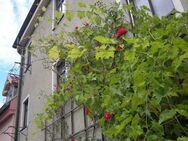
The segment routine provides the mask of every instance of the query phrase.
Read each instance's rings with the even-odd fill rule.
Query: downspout
[[[52,18],[52,29],[51,33],[53,36],[55,29],[55,23],[56,25],[55,16],[56,4],[56,0],[53,0],[52,3],[53,3],[52,6],[52,16],[51,14]],[[52,95],[55,91],[56,93],[57,87],[53,86],[56,84],[57,84],[57,80],[56,77],[57,79],[55,72],[54,73],[55,69],[56,63],[57,62],[53,63],[52,68]],[[53,124],[52,127],[52,140],[54,140],[55,135],[54,137],[55,128]],[[45,126],[45,132],[47,130]],[[54,116],[52,120],[54,121]]]
[[[57,87],[57,76],[55,75],[58,75],[54,72],[56,69],[56,67],[55,67],[57,63],[57,61],[55,61],[52,65],[52,95],[55,91],[56,93]],[[56,1],[55,0],[51,1],[53,2],[52,7],[52,28],[51,32],[52,30],[51,34],[53,35],[54,34],[55,26],[55,15]]]
[[[24,64],[25,59],[24,56],[25,52],[25,48],[22,46],[20,46],[20,52],[21,58],[20,69],[19,76],[20,76],[18,88],[18,95],[16,113],[16,117],[15,130],[15,134],[14,141],[19,141],[19,133],[20,127],[19,129],[20,125],[19,127],[20,119],[21,105],[22,89],[23,78]]]
[[[52,3],[52,35],[55,29],[55,16],[56,4],[56,0],[53,0]]]
[[[129,15],[130,19],[131,28],[133,29],[134,25],[135,25],[134,20],[134,18],[131,10],[128,10]],[[131,1],[130,0],[126,0],[127,5],[131,4]]]

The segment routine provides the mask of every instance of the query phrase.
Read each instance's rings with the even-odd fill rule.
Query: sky
[[[0,107],[2,106],[5,100],[5,99],[2,95],[2,91],[4,87],[5,81],[7,77],[8,74],[13,67],[19,70],[19,65],[15,65],[15,62],[20,62],[20,57],[16,50],[17,49],[12,48],[13,43],[23,23],[34,0],[0,0]]]

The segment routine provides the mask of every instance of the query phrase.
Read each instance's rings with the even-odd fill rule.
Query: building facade
[[[60,74],[64,75],[66,72],[66,65],[61,62],[49,62],[46,55],[41,53],[40,48],[35,51],[36,56],[33,56],[30,51],[31,45],[39,39],[39,38],[57,33],[62,30],[62,24],[66,22],[66,20],[63,15],[66,14],[66,10],[70,10],[75,11],[79,10],[77,3],[79,1],[71,0],[35,0],[19,32],[13,45],[18,51],[22,55],[21,63],[19,92],[18,107],[18,112],[16,128],[15,141],[59,141],[66,140],[70,135],[75,137],[75,139],[82,140],[88,140],[92,138],[94,139],[105,140],[105,138],[102,134],[98,125],[87,117],[85,113],[85,107],[82,105],[76,105],[73,99],[68,101],[63,107],[62,114],[58,117],[51,123],[44,123],[46,128],[42,130],[38,129],[36,125],[33,122],[37,114],[43,113],[46,102],[46,98],[54,92],[59,82],[63,82],[58,77],[58,75],[51,69],[52,63],[54,68],[53,69],[57,70]],[[119,2],[128,3],[133,2],[135,8],[139,8],[144,5],[148,7],[152,13],[149,14],[155,15],[160,17],[168,15],[174,9],[182,12],[188,9],[188,4],[187,0],[131,0],[102,0],[103,3],[110,4],[115,1]],[[74,29],[78,25],[82,23],[75,17],[67,27],[63,27],[65,31],[68,32]],[[129,21],[134,24],[134,19],[130,12],[127,12],[126,14]],[[62,12],[62,17],[56,21],[55,18],[55,11]],[[87,4],[93,4],[99,0],[81,0]],[[67,2],[69,3],[69,8],[64,4]],[[38,16],[41,16],[43,20],[39,20]],[[59,125],[58,129],[55,128]]]
[[[5,97],[6,97],[6,101],[4,105],[0,108],[0,140],[5,141],[13,141],[14,139],[15,124],[16,114],[17,96],[18,78],[17,76],[13,75],[9,75],[6,80],[2,95]]]

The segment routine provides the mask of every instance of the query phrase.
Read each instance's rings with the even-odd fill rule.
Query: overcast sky
[[[4,86],[5,81],[10,69],[14,66],[14,62],[18,62],[20,61],[20,57],[16,51],[16,49],[14,49],[13,50],[12,45],[18,33],[20,28],[21,28],[22,24],[25,19],[30,8],[34,0],[0,0],[0,107],[1,107],[4,101],[4,99],[2,96],[2,90]],[[18,64],[17,66],[14,67],[18,67]]]

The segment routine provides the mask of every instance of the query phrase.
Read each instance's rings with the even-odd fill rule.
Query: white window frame
[[[30,95],[27,96],[27,98],[26,96],[22,102],[22,106],[21,119],[21,131],[27,128],[28,128],[29,124],[29,120],[30,106]],[[24,111],[25,113],[25,106],[24,105],[27,100],[28,100],[28,105],[27,118],[27,122],[25,127],[24,124],[24,120],[25,116],[24,118],[25,114]]]
[[[66,0],[60,0],[59,4],[56,3],[56,10],[64,14],[65,14],[66,10],[66,5],[65,7]],[[56,0],[56,2],[57,2],[57,1]]]
[[[55,29],[55,25],[60,23],[60,22],[63,18],[66,12],[66,0],[61,0],[60,5],[61,7],[62,5],[62,10],[58,9],[58,7],[57,0],[53,0],[52,9],[52,33]],[[61,18],[60,19],[56,19],[55,15],[56,11],[63,13],[62,14]]]
[[[59,59],[55,61],[52,65],[52,94],[56,92],[57,88],[57,72],[55,71],[57,71],[56,67],[58,62],[59,62]]]
[[[154,15],[160,17],[160,18],[164,16],[160,16],[157,15],[155,10],[154,7],[152,0],[145,0],[148,1],[149,7],[148,8],[150,9],[151,13],[151,15]],[[173,4],[173,8],[176,9],[175,5],[173,0],[171,0],[172,4]],[[164,15],[166,16],[172,12],[168,12],[170,13],[167,13],[167,15]],[[134,0],[130,0],[134,3],[135,3]],[[143,6],[144,6],[144,5],[143,4]],[[150,12],[149,11],[149,13],[150,13]]]
[[[184,12],[185,11],[182,4],[180,0],[172,0],[174,6],[176,10],[180,12]]]

